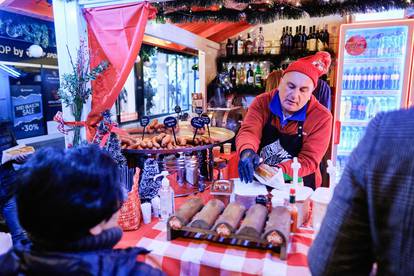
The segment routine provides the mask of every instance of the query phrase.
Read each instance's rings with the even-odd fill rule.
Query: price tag
[[[176,108],[174,110],[176,111],[174,112],[178,114],[181,113],[182,110],[180,106],[178,105],[174,107]]]
[[[204,119],[200,117],[194,117],[193,119],[192,117],[191,124],[194,128],[199,129],[204,127]]]
[[[201,115],[203,112],[203,108],[198,106],[195,108],[195,113],[199,115]]]
[[[209,125],[211,121],[208,115],[206,114],[202,114],[201,117],[203,120],[205,125]]]
[[[172,128],[174,139],[176,144],[178,144],[177,141],[175,132],[175,128],[174,128],[177,124],[177,119],[171,116],[164,118],[164,124],[167,128],[168,127]]]
[[[150,120],[151,119],[147,116],[143,116],[142,118],[141,116],[140,122],[141,126],[145,127],[149,124]]]
[[[171,116],[167,117],[164,120],[164,124],[166,127],[170,127],[171,128],[176,126],[177,124],[177,119]]]

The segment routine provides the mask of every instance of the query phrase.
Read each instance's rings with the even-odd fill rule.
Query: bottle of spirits
[[[238,74],[237,76],[238,80],[238,84],[240,85],[244,85],[246,82],[246,73],[245,68],[243,64],[239,64],[238,67],[239,67],[237,72]]]
[[[306,50],[307,48],[307,40],[306,29],[304,28],[306,28],[303,24],[302,28],[301,39],[301,48],[302,50]]]
[[[323,34],[325,46],[325,48],[329,48],[329,38],[328,25],[325,25],[324,31]]]
[[[262,81],[263,73],[261,69],[259,64],[257,64],[255,72],[255,77],[254,81],[255,86],[260,87],[262,87]]]
[[[282,36],[280,38],[280,53],[281,55],[285,53],[285,41],[286,31],[284,26],[283,29]]]
[[[316,51],[317,49],[317,39],[315,31],[316,30],[316,26],[314,25],[312,28],[312,32],[310,34],[308,38],[309,38],[309,46],[308,50],[311,51]]]
[[[250,35],[250,33],[248,33],[247,38],[244,44],[244,53],[248,55],[254,54],[253,53],[253,45]]]
[[[228,41],[226,45],[226,55],[227,57],[233,55],[233,51],[234,47],[232,42],[231,39],[228,39]]]
[[[289,33],[287,37],[287,48],[288,54],[291,54],[293,47],[293,42],[292,27],[289,28]]]
[[[300,29],[299,31],[300,26],[296,26],[294,38],[293,36],[293,48],[295,49],[299,49],[300,47],[299,48],[300,42],[300,34],[299,36],[300,31]]]
[[[325,46],[325,44],[322,30],[318,28],[316,34],[316,41],[317,45],[316,47],[318,51],[320,51],[324,50]]]
[[[252,67],[250,63],[249,65],[249,69],[247,71],[247,84],[250,85],[254,85],[254,73],[251,67]]]
[[[263,29],[262,27],[259,28],[258,43],[258,54],[264,54],[265,38],[264,40]]]
[[[237,76],[237,72],[235,66],[234,68],[234,64],[230,69],[229,76],[230,74],[230,79],[231,83],[233,86],[234,87],[236,86]]]
[[[243,55],[244,47],[243,48],[244,44],[243,41],[241,37],[242,36],[239,36],[237,41],[235,42],[237,42],[236,51],[237,55]]]

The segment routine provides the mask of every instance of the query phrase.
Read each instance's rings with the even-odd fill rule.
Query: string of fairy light
[[[338,14],[343,15],[354,13],[364,13],[374,11],[381,11],[393,9],[401,9],[409,7],[413,7],[412,0],[392,0],[388,1],[370,0],[359,1],[351,0],[266,0],[262,1],[242,0],[209,0],[205,1],[197,0],[182,0],[178,1],[169,1],[156,3],[158,20],[163,22],[168,21],[172,23],[194,22],[201,21],[220,21],[237,22],[242,20],[252,24],[269,23],[279,19],[298,19],[305,16],[316,17]]]

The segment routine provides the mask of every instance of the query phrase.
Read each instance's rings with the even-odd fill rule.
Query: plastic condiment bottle
[[[332,193],[336,185],[336,169],[331,160],[327,160],[328,167],[327,168],[327,172],[329,175],[329,187]]]
[[[298,210],[295,202],[296,200],[296,192],[294,188],[291,188],[290,190],[289,197],[289,201],[288,208],[291,215],[291,232],[297,232],[298,226]]]
[[[162,172],[154,177],[154,181],[158,176],[163,176],[161,187],[159,191],[160,201],[160,216],[162,221],[166,221],[174,212],[174,192],[170,185],[169,181],[167,177],[170,174],[166,171],[162,171]]]
[[[301,169],[301,164],[298,162],[297,157],[294,157],[292,162],[291,167],[293,171],[293,185],[296,186],[298,185],[298,174],[300,167]]]

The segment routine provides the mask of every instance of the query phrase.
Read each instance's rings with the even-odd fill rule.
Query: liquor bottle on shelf
[[[280,38],[280,53],[281,55],[285,54],[285,41],[286,31],[285,27],[283,27],[282,36]]]
[[[254,54],[258,53],[258,39],[255,32],[252,32],[251,39],[252,43],[253,51],[252,53]]]
[[[258,54],[264,54],[265,42],[264,36],[263,33],[263,28],[261,27],[259,27],[258,44]]]
[[[330,40],[328,29],[328,25],[326,23],[323,33],[323,37],[324,43],[326,48],[329,48],[329,44]]]
[[[300,37],[300,29],[299,31],[300,26],[296,26],[295,34],[293,38],[293,48],[295,49],[299,49],[300,47],[300,42],[301,44]]]
[[[255,86],[260,87],[262,87],[262,83],[263,73],[260,67],[259,62],[256,67],[255,74],[254,82]]]
[[[232,42],[231,39],[228,39],[228,41],[226,45],[226,56],[230,56],[234,54],[233,53],[234,47]]]
[[[302,27],[302,31],[300,39],[301,39],[301,48],[302,50],[306,50],[307,46],[307,38],[306,31],[305,27],[306,28],[304,24]]]
[[[307,51],[316,51],[317,49],[317,40],[315,32],[316,27],[315,24],[312,28],[312,31],[311,31],[309,36],[308,37],[309,44],[307,49],[309,50]]]
[[[241,35],[239,35],[239,36],[235,43],[236,47],[236,49],[235,53],[238,55],[243,55],[244,47],[243,49],[244,43],[242,39]]]
[[[289,32],[287,36],[287,51],[289,55],[292,51],[293,47],[293,42],[292,27],[290,27],[289,30]]]
[[[252,67],[250,63],[249,65],[249,69],[247,71],[247,76],[246,74],[247,80],[247,84],[250,85],[254,85],[254,73],[251,67]]]
[[[237,74],[238,84],[243,85],[246,83],[246,73],[245,69],[244,64],[239,64],[238,66],[238,70]]]
[[[231,83],[233,86],[234,87],[236,86],[237,78],[237,72],[235,67],[234,66],[233,64],[232,67],[230,69],[229,76],[230,74],[230,79]]]
[[[244,44],[244,54],[248,54],[249,55],[253,54],[253,45],[250,35],[250,33],[248,33],[247,36],[247,38]]]
[[[322,30],[318,27],[317,31],[316,32],[316,47],[317,51],[322,51],[325,47],[323,38],[323,34]]]

